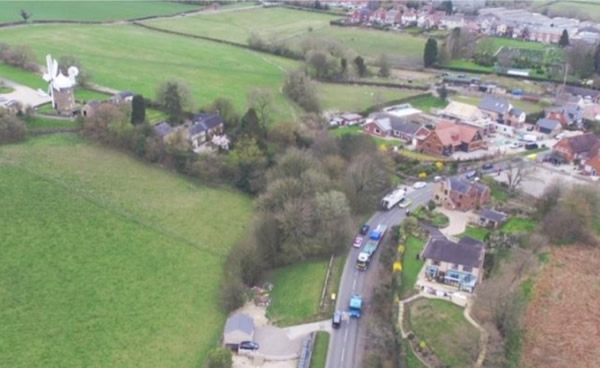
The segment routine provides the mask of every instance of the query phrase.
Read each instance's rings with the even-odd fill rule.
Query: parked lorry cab
[[[357,269],[363,271],[367,269],[372,257],[376,251],[384,236],[388,226],[380,224],[376,228],[372,230],[367,241],[362,249],[358,255],[357,260]]]
[[[358,294],[353,294],[349,302],[349,313],[350,317],[359,318],[360,318],[361,314],[362,304],[362,296]]]
[[[406,193],[404,189],[402,189],[398,188],[384,197],[381,202],[381,208],[384,210],[390,210],[404,198]]]

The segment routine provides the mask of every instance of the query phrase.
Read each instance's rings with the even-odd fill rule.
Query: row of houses
[[[600,24],[588,21],[581,21],[577,19],[558,17],[551,18],[541,14],[531,12],[525,9],[516,9],[500,7],[478,9],[478,15],[470,15],[462,13],[449,14],[435,9],[431,4],[427,4],[417,9],[412,9],[400,4],[389,10],[382,8],[373,11],[366,6],[355,10],[348,16],[347,22],[354,24],[400,27],[410,27],[414,26],[424,29],[449,29],[460,28],[467,29],[473,32],[487,35],[522,39],[549,44],[557,44],[562,34],[565,29],[569,35],[570,40],[581,41],[594,44],[600,41]]]

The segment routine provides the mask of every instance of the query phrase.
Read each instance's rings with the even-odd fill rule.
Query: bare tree
[[[514,192],[519,185],[522,181],[524,179],[530,174],[530,171],[521,164],[515,166],[510,164],[506,167],[507,177],[507,182],[509,191]]]
[[[254,88],[249,91],[248,97],[248,105],[256,111],[259,117],[261,123],[264,128],[266,131],[273,105],[273,96],[272,92],[268,89],[262,88]]]

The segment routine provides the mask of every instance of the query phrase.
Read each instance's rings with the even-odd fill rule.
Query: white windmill
[[[59,71],[58,62],[49,55],[46,55],[46,73],[44,73],[43,78],[48,84],[48,93],[51,97],[53,106],[59,114],[64,114],[71,115],[75,107],[74,94],[74,88],[76,85],[76,77],[78,76],[79,72],[78,68],[74,66],[68,67],[68,76],[66,76]]]

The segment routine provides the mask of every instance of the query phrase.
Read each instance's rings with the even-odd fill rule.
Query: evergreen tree
[[[357,56],[354,60],[354,64],[356,65],[357,70],[360,77],[365,77],[367,73],[367,69],[363,59],[361,56]]]
[[[134,95],[132,102],[132,106],[131,123],[135,125],[143,123],[145,120],[146,111],[144,99],[142,95]]]
[[[565,29],[562,34],[559,41],[559,46],[564,47],[569,46],[570,42],[569,41],[569,36],[567,30]]]
[[[425,67],[429,67],[436,63],[438,56],[438,48],[437,41],[433,38],[429,38],[426,43],[424,51],[424,65]]]

